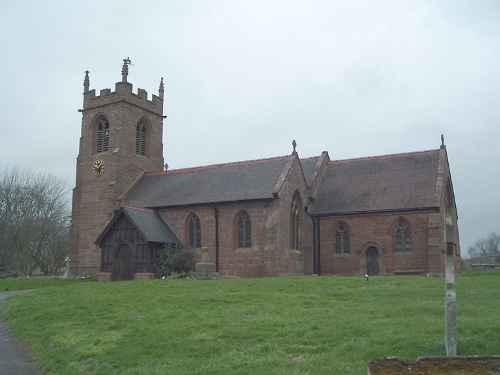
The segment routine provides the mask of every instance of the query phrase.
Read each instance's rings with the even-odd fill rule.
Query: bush
[[[193,251],[184,250],[181,245],[168,245],[163,249],[159,250],[157,262],[155,266],[155,276],[159,278],[164,277],[175,276],[176,278],[189,276],[190,272],[194,270],[196,265],[195,257]]]

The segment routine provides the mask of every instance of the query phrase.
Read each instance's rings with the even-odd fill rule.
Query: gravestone
[[[65,258],[66,268],[65,272],[62,277],[62,279],[70,279],[71,277],[71,275],[69,265],[70,260],[71,260],[69,256],[66,256]]]
[[[204,279],[202,280],[210,279],[214,279],[219,278],[219,274],[216,270],[215,264],[210,262],[209,252],[207,247],[202,247],[202,253],[201,260],[196,266],[195,272],[191,272],[191,279]]]

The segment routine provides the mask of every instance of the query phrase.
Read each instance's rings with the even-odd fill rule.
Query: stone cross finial
[[[122,74],[122,82],[127,82],[128,70],[128,65],[131,65],[131,61],[128,56],[126,59],[123,59]]]
[[[296,148],[297,144],[295,140],[292,141],[293,150],[292,155],[297,155],[297,153]]]
[[[84,93],[90,92],[89,91],[90,83],[89,76],[89,72],[87,69],[85,72],[84,84],[83,82],[84,89]]]

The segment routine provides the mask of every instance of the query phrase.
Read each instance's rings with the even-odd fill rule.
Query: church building
[[[152,278],[159,250],[171,245],[182,245],[184,251],[193,251],[200,257],[202,248],[207,248],[210,260],[221,277],[254,277],[296,275],[344,275],[445,274],[445,254],[445,215],[453,227],[455,264],[458,271],[460,260],[456,206],[446,148],[443,140],[439,149],[345,160],[332,160],[326,151],[315,157],[299,158],[294,140],[291,155],[174,170],[166,170],[163,157],[163,116],[164,84],[161,78],[157,95],[150,97],[143,88],[134,93],[128,79],[129,60],[125,59],[122,68],[122,78],[113,91],[104,88],[98,95],[90,87],[89,72],[85,71],[81,134],[73,200],[69,249],[72,275],[97,274],[102,281]]]

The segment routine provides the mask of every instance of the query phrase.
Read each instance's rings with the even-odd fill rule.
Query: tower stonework
[[[146,172],[163,171],[164,164],[163,153],[163,99],[164,95],[163,78],[160,83],[158,96],[154,95],[148,100],[146,90],[138,89],[136,95],[132,91],[132,84],[127,81],[129,60],[125,58],[122,70],[122,81],[115,83],[115,92],[104,88],[97,96],[94,90],[90,90],[88,70],[85,75],[81,133],[76,170],[76,184],[73,190],[72,211],[72,222],[69,234],[69,246],[70,268],[73,275],[97,274],[100,270],[101,258],[100,248],[96,247],[95,242],[102,230],[111,219],[125,191]]]

